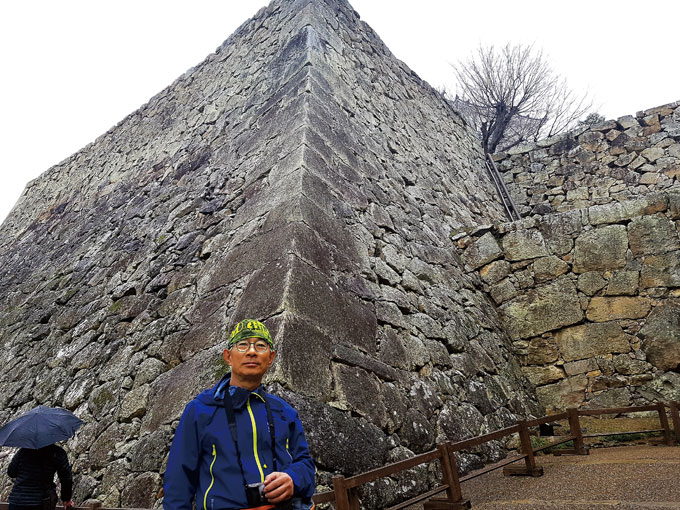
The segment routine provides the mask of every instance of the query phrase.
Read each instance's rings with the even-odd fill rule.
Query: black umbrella
[[[64,409],[38,406],[8,423],[0,429],[0,445],[36,449],[42,448],[58,441],[65,440],[73,436],[76,430],[83,422],[72,413]]]

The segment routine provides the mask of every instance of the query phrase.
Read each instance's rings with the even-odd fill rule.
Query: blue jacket
[[[315,491],[315,469],[297,412],[281,398],[264,392],[262,385],[253,392],[242,388],[229,386],[229,376],[225,375],[213,388],[203,391],[186,406],[176,430],[169,454],[164,480],[164,493],[163,506],[165,510],[191,510],[194,498],[197,510],[243,509],[247,507],[246,494],[233,440],[222,403],[224,393],[229,387],[235,414],[239,449],[247,483],[262,482],[267,474],[273,472],[271,441],[263,396],[269,401],[272,410],[275,433],[277,470],[289,474],[294,482],[294,496],[310,498]]]

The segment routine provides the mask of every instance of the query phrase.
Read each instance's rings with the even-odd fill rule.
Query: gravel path
[[[537,457],[537,464],[544,467],[544,476],[538,478],[526,477],[504,477],[500,470],[463,483],[462,488],[464,497],[470,499],[473,510],[593,510],[612,509],[623,510],[680,509],[680,447],[646,446],[615,447],[604,449],[592,449],[589,456],[567,456],[563,457],[543,456]]]

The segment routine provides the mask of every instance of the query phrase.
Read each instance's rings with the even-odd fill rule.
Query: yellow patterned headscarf
[[[260,338],[265,340],[273,351],[274,345],[270,334],[266,326],[262,323],[253,319],[244,319],[235,326],[231,332],[228,344],[228,348],[230,348],[239,341],[249,338]]]

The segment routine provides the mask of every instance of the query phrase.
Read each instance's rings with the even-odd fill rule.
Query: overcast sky
[[[269,2],[258,0],[116,0],[15,0],[0,2],[0,106],[2,113],[0,132],[0,221],[5,218],[28,182],[102,134],[216,49],[238,26]],[[450,64],[466,58],[481,44],[530,43],[542,49],[554,69],[567,78],[572,90],[589,91],[604,117],[615,118],[680,99],[680,67],[677,63],[677,29],[680,18],[680,2],[673,0],[574,0],[570,2],[489,0],[482,2],[455,2],[451,0],[353,0],[352,5],[397,56],[433,86],[456,90]]]

